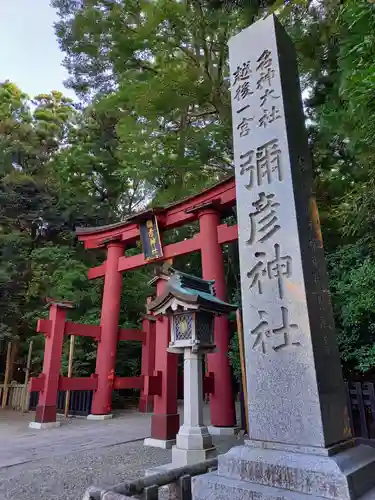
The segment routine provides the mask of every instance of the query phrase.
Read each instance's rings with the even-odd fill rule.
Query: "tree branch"
[[[215,109],[212,110],[203,112],[195,114],[191,114],[189,117],[189,119],[193,119],[202,117],[211,115],[213,114],[217,114],[217,110]]]

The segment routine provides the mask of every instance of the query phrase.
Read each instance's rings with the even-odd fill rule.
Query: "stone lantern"
[[[171,339],[168,351],[184,354],[184,421],[176,437],[176,445],[172,449],[172,464],[157,469],[181,466],[203,461],[216,456],[216,450],[212,443],[212,439],[203,421],[203,354],[214,350],[214,321],[215,315],[226,314],[237,307],[222,301],[215,296],[214,281],[207,281],[175,270],[170,268],[169,272],[170,278],[163,294],[148,305],[149,311],[156,315],[166,315],[170,316],[171,332]]]

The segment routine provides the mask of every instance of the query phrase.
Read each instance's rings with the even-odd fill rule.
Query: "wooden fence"
[[[26,389],[24,384],[20,384],[12,382],[7,386],[6,406],[15,410],[23,411],[23,403],[25,409],[29,409],[30,393]],[[4,384],[0,384],[0,402],[3,397],[4,388]]]
[[[353,436],[367,440],[375,440],[375,387],[374,383],[370,382],[346,382],[346,388],[348,403],[348,410]],[[375,446],[375,441],[373,445]]]
[[[69,396],[69,415],[80,416],[86,416],[90,413],[91,409],[92,399],[93,395],[93,391],[70,391]],[[66,391],[58,391],[57,403],[56,408],[58,413],[63,414],[65,409]],[[30,395],[28,408],[34,411],[38,403],[39,396],[39,392],[31,392]]]

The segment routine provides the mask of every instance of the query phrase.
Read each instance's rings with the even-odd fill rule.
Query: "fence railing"
[[[15,410],[21,411],[25,408],[27,410],[29,406],[30,394],[24,384],[19,384],[12,381],[7,387],[7,391],[6,406]],[[0,401],[2,400],[4,389],[4,384],[0,384]]]
[[[217,457],[197,464],[172,469],[140,479],[134,481],[124,482],[113,487],[109,490],[95,487],[91,487],[86,490],[83,500],[126,500],[136,495],[137,497],[146,500],[157,500],[160,498],[182,500],[191,500],[191,481],[192,477],[216,470],[217,468]]]
[[[375,385],[371,382],[346,382],[346,388],[348,403],[348,410],[353,436],[364,439],[375,439]]]
[[[70,391],[69,402],[69,415],[82,416],[87,416],[91,411],[91,407],[93,395],[93,391],[88,390],[86,391]],[[64,413],[65,403],[66,391],[58,391],[57,403],[56,408],[58,413]],[[39,396],[39,392],[30,392],[30,400],[29,409],[34,410],[38,403]]]

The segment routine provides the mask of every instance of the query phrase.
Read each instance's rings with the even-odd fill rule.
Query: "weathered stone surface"
[[[172,462],[169,468],[175,468],[202,462],[217,456],[217,451],[213,444],[212,437],[208,431],[203,419],[203,393],[202,382],[203,378],[202,367],[202,360],[203,352],[199,349],[196,353],[190,348],[180,348],[184,354],[184,423],[180,428],[176,438],[176,445],[172,449]],[[153,470],[147,470],[146,474],[153,474]]]
[[[239,241],[246,365],[249,400],[249,437],[255,440],[323,447],[345,440],[350,434],[343,383],[326,275],[323,249],[314,209],[311,170],[294,49],[289,38],[274,17],[270,16],[246,29],[229,41],[230,59]]]
[[[354,447],[356,444],[355,438],[347,440],[327,448],[320,448],[301,445],[288,445],[281,443],[249,440],[245,440],[244,444],[251,447],[272,450],[279,450],[291,452],[296,453],[302,453],[325,456],[331,456],[336,454],[347,449]]]
[[[375,489],[373,489],[367,493],[362,497],[361,498],[360,500],[375,500]]]
[[[187,465],[191,465],[203,462],[210,459],[217,457],[217,451],[215,447],[208,448],[202,449],[184,449],[176,447],[172,447],[172,465],[175,467],[181,467]]]
[[[316,496],[329,499],[346,500],[359,497],[372,486],[375,460],[375,454],[373,448],[366,446],[353,447],[331,457],[300,453],[254,448],[247,446],[233,448],[226,454],[219,457],[218,474],[223,476],[238,480],[242,480]]]
[[[93,486],[89,486],[91,487],[87,488],[82,499],[83,500],[92,500],[95,498],[99,498],[100,500],[101,495],[103,492],[102,488],[97,487]]]
[[[353,446],[351,435],[326,274],[323,249],[316,207],[312,193],[312,180],[295,54],[291,41],[275,18],[271,16],[254,24],[230,40],[230,62],[241,280],[249,418],[249,443],[245,446],[234,448],[219,458],[218,473],[200,476],[193,481],[193,500],[219,499],[264,500],[355,500],[366,494],[375,492],[375,449],[364,446]]]
[[[274,487],[265,486],[246,481],[238,480],[221,476],[211,473],[203,476],[197,476],[192,479],[192,491],[194,500],[229,500],[267,500],[323,500],[324,497],[291,491]],[[375,489],[373,489],[365,495],[360,497],[359,500],[375,500]]]
[[[209,433],[207,427],[203,425],[189,425],[183,424],[180,428],[178,433],[176,437],[176,447],[183,449],[205,449],[213,447],[212,441],[212,437]]]
[[[179,495],[179,491],[178,487],[176,483],[173,483],[166,485],[159,488],[158,495],[158,500],[182,500]]]
[[[131,497],[119,494],[114,492],[108,491],[101,497],[101,500],[134,500],[134,497]]]
[[[230,500],[322,500],[309,495],[292,492],[275,488],[266,487],[243,481],[230,479],[212,474],[208,474],[204,476],[198,476],[192,479],[192,491],[194,500],[228,500],[230,497]]]

